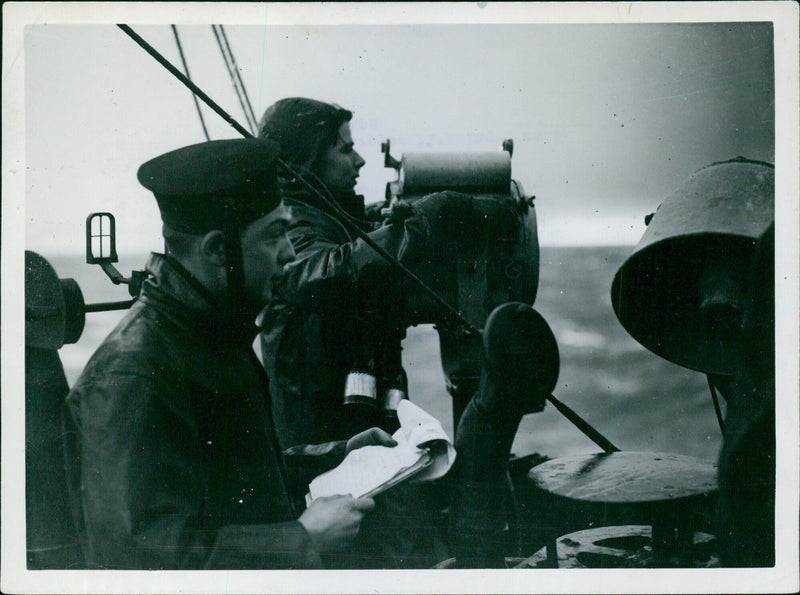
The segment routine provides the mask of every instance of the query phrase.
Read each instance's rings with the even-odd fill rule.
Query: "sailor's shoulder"
[[[117,373],[150,376],[167,367],[168,361],[176,360],[175,353],[181,349],[182,333],[170,332],[171,322],[154,308],[140,301],[136,303],[126,315],[106,337],[90,359],[86,367],[86,372],[103,375]]]

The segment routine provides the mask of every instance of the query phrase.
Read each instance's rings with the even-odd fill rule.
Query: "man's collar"
[[[145,283],[143,289],[144,299],[155,301],[185,323],[203,331],[221,342],[251,344],[257,334],[258,330],[253,321],[238,320],[220,299],[216,298],[197,278],[173,256],[152,252],[146,267],[151,276]]]

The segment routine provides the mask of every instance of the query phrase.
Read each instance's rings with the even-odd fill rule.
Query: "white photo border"
[[[493,592],[497,593],[558,592],[580,593],[743,592],[790,592],[798,589],[798,427],[798,262],[799,214],[798,85],[798,5],[794,2],[720,2],[454,3],[238,3],[12,2],[3,4],[3,34],[2,317],[2,591],[16,593],[220,593],[334,593],[357,592],[394,593]],[[73,24],[166,24],[251,23],[282,24],[475,23],[596,23],[719,22],[723,21],[772,21],[775,41],[776,293],[778,433],[776,507],[778,513],[775,569],[757,569],[560,571],[556,570],[512,571],[233,571],[229,572],[27,571],[25,565],[23,400],[15,396],[24,394],[24,359],[23,269],[25,193],[24,36],[25,25],[50,23]]]

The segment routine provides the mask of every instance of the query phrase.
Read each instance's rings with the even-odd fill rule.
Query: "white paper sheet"
[[[398,416],[401,426],[393,436],[398,443],[395,447],[367,446],[350,452],[339,466],[317,477],[309,484],[308,502],[320,497],[335,495],[349,495],[360,497],[387,482],[404,469],[414,465],[427,450],[433,458],[433,463],[414,476],[413,481],[430,480],[443,476],[455,461],[455,451],[439,421],[408,400],[403,400],[398,407]]]

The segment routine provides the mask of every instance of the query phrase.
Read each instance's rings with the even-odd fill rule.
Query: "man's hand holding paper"
[[[455,450],[439,421],[408,400],[402,400],[398,408],[398,416],[401,426],[393,436],[398,445],[393,447],[370,445],[350,450],[344,460],[338,467],[315,478],[309,486],[309,493],[306,498],[308,503],[318,498],[338,494],[349,494],[356,498],[366,495],[373,496],[413,476],[413,481],[428,481],[443,476],[455,461]]]
[[[373,445],[380,446],[392,447],[397,445],[397,441],[393,437],[383,430],[376,427],[374,427],[357,434],[348,440],[345,449],[345,455],[353,451],[364,447]]]

